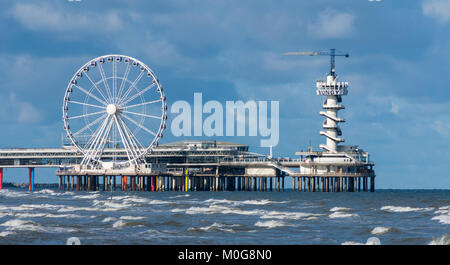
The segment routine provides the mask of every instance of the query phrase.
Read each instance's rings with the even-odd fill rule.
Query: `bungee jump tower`
[[[326,97],[323,103],[323,110],[318,113],[325,117],[320,134],[326,137],[326,143],[318,146],[324,151],[313,151],[310,146],[306,152],[296,152],[296,155],[301,155],[301,160],[305,162],[299,165],[299,173],[288,174],[297,178],[298,186],[300,190],[306,189],[309,191],[369,191],[373,192],[375,189],[375,180],[374,163],[369,160],[369,153],[363,150],[356,145],[341,145],[345,141],[342,137],[342,132],[338,124],[346,121],[338,116],[338,111],[346,108],[342,104],[342,97],[348,94],[348,82],[338,81],[338,77],[335,70],[335,56],[349,57],[348,53],[337,53],[335,49],[330,49],[330,51],[320,52],[293,52],[285,53],[285,55],[306,55],[310,56],[325,55],[330,56],[330,71],[325,80],[318,80],[316,83],[316,91],[317,95]]]

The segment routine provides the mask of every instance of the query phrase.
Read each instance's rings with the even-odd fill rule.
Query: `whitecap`
[[[341,244],[342,245],[363,245],[365,244],[353,241],[346,241]]]
[[[359,215],[358,214],[354,214],[342,212],[334,212],[328,216],[330,217],[328,218],[333,218],[331,219],[338,218],[344,218],[359,217]]]
[[[432,238],[434,239],[427,244],[429,245],[450,245],[450,236],[449,234],[445,234],[439,238]]]
[[[102,222],[108,222],[115,221],[118,219],[114,217],[107,217],[103,219]]]
[[[377,235],[381,235],[386,233],[391,229],[388,227],[375,227],[371,232],[371,234]]]
[[[283,219],[300,220],[298,219],[313,220],[312,218],[317,219],[318,216],[322,216],[324,214],[318,214],[299,212],[287,212],[273,211],[269,211],[264,213],[261,217],[263,219]]]
[[[236,201],[224,199],[218,200],[220,199],[209,199],[204,201],[204,202],[214,204],[224,204],[243,205],[265,205],[269,204],[286,203],[286,201],[279,202],[266,199],[258,200],[252,200]]]
[[[352,210],[350,208],[342,207],[332,207],[334,208],[330,209],[331,212],[344,211]]]
[[[341,244],[342,245],[381,245],[381,244],[380,240],[376,237],[371,237],[369,238],[368,238],[365,244],[353,241],[346,241]]]
[[[17,197],[25,197],[30,195],[30,193],[28,192],[24,192],[12,191],[7,189],[3,189],[1,190],[0,191],[0,195],[2,196],[14,198]]]
[[[450,224],[450,214],[442,214],[444,215],[439,215],[432,218],[430,219],[434,220],[438,220],[441,223],[446,224]]]
[[[229,214],[250,215],[261,215],[265,213],[265,211],[259,210],[242,210],[240,209],[223,206],[217,205],[211,205],[208,207],[191,207],[186,209],[182,209],[176,208],[171,210],[171,212],[184,212],[187,214]]]
[[[406,206],[407,207],[395,206],[385,206],[381,207],[381,211],[382,210],[390,212],[407,212],[424,211],[430,211],[434,209],[435,208],[430,207],[426,208],[417,208]]]
[[[92,194],[84,195],[79,195],[73,196],[73,198],[78,199],[95,199],[101,196],[100,194],[96,193]]]
[[[270,229],[272,228],[286,226],[293,226],[289,224],[282,221],[276,220],[270,220],[268,221],[259,221],[255,223],[255,226],[261,227],[265,227]]]
[[[141,220],[145,218],[146,217],[138,216],[121,216],[120,219],[123,220]]]
[[[190,231],[197,230],[208,231],[212,231],[216,230],[221,231],[234,233],[235,231],[231,228],[233,227],[240,226],[236,224],[231,224],[216,223],[216,222],[212,224],[213,225],[203,227],[193,228],[191,227],[187,230]]]
[[[5,237],[9,235],[15,234],[15,232],[9,231],[2,231],[4,232],[0,232],[0,237]]]
[[[32,231],[49,233],[70,232],[74,232],[77,230],[58,227],[44,227],[32,221],[28,220],[14,219],[12,219],[0,224],[0,226],[5,226],[7,231],[12,231],[16,230],[21,231]]]

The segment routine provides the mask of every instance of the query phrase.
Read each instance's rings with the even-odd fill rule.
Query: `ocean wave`
[[[409,212],[426,211],[431,211],[435,208],[430,207],[426,208],[417,208],[406,206],[407,207],[397,206],[384,206],[379,209],[390,212]]]
[[[234,224],[230,224],[216,223],[216,222],[212,224],[213,225],[202,227],[198,227],[194,228],[192,227],[188,228],[188,231],[207,231],[205,232],[214,231],[221,231],[234,233],[235,232],[232,228],[232,227],[236,227],[240,225]]]
[[[0,190],[0,196],[2,196],[12,198],[22,197],[26,197],[30,195],[30,193],[26,192],[12,191],[7,189],[4,189]]]
[[[94,194],[82,195],[76,195],[71,198],[78,199],[95,199],[101,196],[101,194],[97,193],[92,193]]]
[[[442,214],[444,215],[439,215],[432,218],[430,219],[434,220],[438,220],[441,223],[446,224],[450,224],[450,214]]]
[[[188,194],[184,194],[182,195],[178,195],[170,197],[169,196],[170,199],[177,198],[182,198],[189,197],[192,195]]]
[[[118,219],[114,217],[107,217],[103,219],[102,222],[108,222],[115,221]]]
[[[333,212],[333,213],[328,216],[328,217],[333,219],[338,218],[345,218],[360,217],[358,216],[360,215],[356,214],[341,212]]]
[[[341,244],[342,245],[381,245],[381,244],[380,240],[376,237],[371,237],[367,239],[366,243],[361,243],[353,241],[346,241]]]
[[[211,205],[208,207],[190,207],[186,209],[182,209],[178,208],[173,209],[170,211],[175,213],[179,212],[183,212],[187,214],[219,214],[217,213],[225,214],[229,214],[250,215],[261,215],[265,213],[265,211],[259,210],[243,210],[235,208],[232,208],[224,206],[215,205]]]
[[[136,226],[138,227],[143,225],[141,223],[133,222],[128,222],[124,220],[119,220],[117,221],[113,224],[113,228],[120,228],[130,226]]]
[[[277,227],[289,226],[293,226],[293,225],[286,223],[282,221],[276,220],[270,220],[268,221],[259,221],[255,223],[255,226],[268,228],[269,229]]]
[[[7,237],[5,236],[16,234],[15,232],[11,231],[2,231],[4,232],[0,232],[0,237]]]
[[[387,233],[392,228],[388,227],[375,227],[371,232],[371,234],[376,235],[381,235]]]
[[[445,234],[439,238],[432,238],[434,239],[427,244],[429,245],[450,245],[450,236],[449,234]]]
[[[347,211],[351,210],[350,208],[342,207],[334,207],[329,210],[332,212],[343,211]]]
[[[224,199],[218,200],[220,199],[209,199],[204,201],[204,202],[214,204],[224,204],[243,205],[261,205],[274,204],[285,203],[288,201],[277,202],[279,201],[272,201],[267,199],[255,200],[251,200],[237,201]]]
[[[446,224],[450,224],[450,206],[442,206],[444,207],[439,207],[437,211],[433,212],[436,214],[440,214],[432,218],[432,220],[437,220],[441,223]]]
[[[317,214],[301,212],[290,212],[270,211],[266,211],[261,217],[261,219],[285,219],[298,220],[302,219],[309,220],[313,220],[320,216],[323,216],[323,214]]]
[[[125,220],[141,220],[145,218],[146,217],[140,216],[122,216],[118,219]]]
[[[31,231],[49,233],[75,232],[77,230],[67,228],[55,227],[45,227],[38,224],[30,220],[13,219],[5,222],[1,224],[0,225],[6,227],[7,232],[8,231]]]

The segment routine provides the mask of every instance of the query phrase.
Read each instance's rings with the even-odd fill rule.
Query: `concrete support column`
[[[371,183],[370,188],[370,192],[374,192],[375,190],[375,177],[370,177]]]
[[[34,168],[29,168],[29,191],[34,191]]]
[[[2,190],[3,180],[3,168],[0,168],[0,190]]]

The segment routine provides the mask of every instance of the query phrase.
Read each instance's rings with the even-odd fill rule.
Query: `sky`
[[[450,95],[448,81],[450,65],[450,0],[383,0],[378,2],[365,0],[271,1],[257,0],[199,1],[137,1],[70,1],[66,0],[14,1],[0,1],[0,100],[0,148],[21,147],[60,147],[63,130],[61,107],[66,86],[77,69],[91,59],[106,54],[125,54],[139,59],[151,67],[164,87],[168,105],[179,100],[193,101],[195,91],[203,93],[203,100],[280,101],[280,143],[273,148],[274,156],[295,158],[295,152],[308,147],[309,143],[316,148],[326,140],[319,133],[324,118],[319,115],[323,99],[315,94],[315,81],[324,77],[329,68],[329,58],[325,56],[307,57],[282,56],[283,51],[319,51],[335,48],[350,54],[349,58],[337,57],[336,70],[340,80],[349,82],[349,94],[342,99],[346,109],[338,113],[347,121],[340,126],[347,144],[357,145],[368,152],[375,163],[377,188],[450,189]],[[268,148],[259,147],[260,137],[223,137],[200,137],[201,138],[248,144],[251,151],[268,154]],[[37,182],[57,181],[53,171],[37,169]],[[9,170],[4,181],[25,180],[26,170]],[[199,137],[175,137],[166,129],[162,143]],[[168,123],[175,115],[168,113]]]

